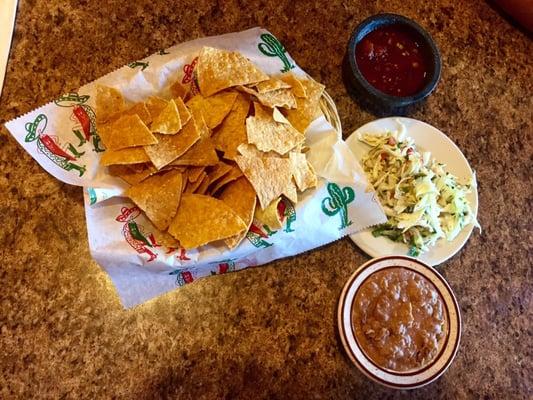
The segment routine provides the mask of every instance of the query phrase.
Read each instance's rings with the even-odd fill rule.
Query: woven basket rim
[[[337,108],[334,101],[326,90],[324,90],[322,96],[320,100],[320,107],[327,121],[328,121],[342,138],[342,130],[340,118]]]

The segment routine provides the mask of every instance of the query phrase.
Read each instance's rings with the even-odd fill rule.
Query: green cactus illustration
[[[333,216],[340,213],[341,223],[339,230],[341,230],[351,225],[353,222],[348,220],[348,212],[347,205],[356,199],[354,191],[351,187],[345,187],[341,189],[336,183],[328,183],[327,188],[330,197],[323,198],[322,205],[322,211],[329,216]]]
[[[271,57],[279,57],[283,63],[284,67],[281,71],[282,73],[287,72],[296,67],[291,63],[285,54],[286,50],[276,37],[270,34],[266,33],[260,36],[263,41],[258,44],[258,49],[265,55]]]
[[[137,67],[141,67],[141,71],[144,71],[149,65],[149,63],[147,62],[135,61],[136,62],[132,62],[128,64],[127,65],[127,66],[133,69]]]

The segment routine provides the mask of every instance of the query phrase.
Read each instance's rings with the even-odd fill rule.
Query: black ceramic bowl
[[[424,100],[435,88],[440,78],[441,68],[441,60],[439,52],[433,40],[425,30],[412,20],[397,14],[377,14],[366,19],[358,25],[352,34],[348,45],[345,66],[348,83],[358,96],[364,96],[364,103],[379,114],[405,114],[413,106]],[[401,25],[415,33],[426,53],[426,57],[429,63],[428,73],[425,79],[425,86],[413,95],[402,97],[389,95],[377,89],[368,82],[360,71],[356,61],[356,46],[365,36],[376,29],[388,25]]]

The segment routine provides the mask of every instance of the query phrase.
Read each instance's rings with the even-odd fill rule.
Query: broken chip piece
[[[241,54],[237,52],[218,49],[210,47],[204,47],[200,52],[197,69],[198,84],[202,95],[206,97],[227,88],[239,85],[245,85],[267,80],[270,78],[249,60]]]
[[[195,248],[213,241],[228,238],[246,230],[247,226],[238,214],[233,210],[223,201],[209,196],[185,193],[182,197],[180,206],[175,216],[168,229],[169,233],[180,242],[180,245],[187,249]]]
[[[138,207],[142,209],[153,224],[160,230],[166,230],[177,212],[182,192],[183,177],[181,173],[177,171],[171,171],[161,175],[155,175],[129,188],[125,193]]]

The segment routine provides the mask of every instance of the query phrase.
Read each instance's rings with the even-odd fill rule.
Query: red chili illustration
[[[183,278],[186,283],[190,283],[193,282],[193,278],[191,273],[189,271],[185,271],[181,273]]]
[[[222,274],[226,273],[228,271],[229,267],[228,263],[223,263],[219,264],[219,273]]]
[[[183,70],[185,75],[184,76],[181,83],[185,84],[191,82],[193,76],[193,72],[195,67],[197,63],[198,57],[197,57],[189,64],[184,65]]]
[[[90,119],[86,111],[82,107],[78,105],[73,108],[73,113],[81,125],[86,140],[90,139],[91,132],[90,127]]]
[[[39,139],[48,150],[52,153],[56,155],[67,159],[75,162],[75,158],[66,152],[60,147],[56,144],[52,137],[46,134],[40,134]]]
[[[268,238],[268,235],[264,233],[261,229],[254,224],[252,223],[249,229],[249,231],[258,235],[261,237],[266,238]]]
[[[282,221],[285,217],[285,215],[286,205],[284,201],[280,201],[277,206],[277,211],[280,218]]]

